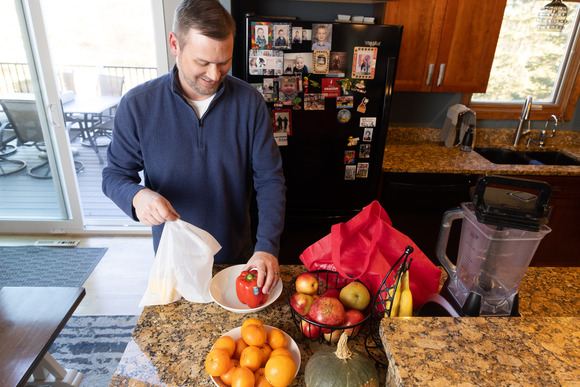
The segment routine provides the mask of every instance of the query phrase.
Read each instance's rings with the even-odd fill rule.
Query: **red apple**
[[[365,285],[360,282],[356,281],[352,282],[341,289],[339,299],[346,309],[356,309],[362,311],[367,308],[370,303],[371,298],[368,290]]]
[[[321,297],[313,302],[308,313],[308,317],[312,320],[318,323],[329,326],[340,326],[344,320],[345,314],[345,309],[338,299],[330,297]],[[331,331],[329,328],[321,328],[323,333],[327,333]]]
[[[295,311],[301,315],[306,315],[308,312],[311,305],[314,301],[313,297],[309,295],[297,292],[296,291],[290,299],[291,305]]]
[[[364,315],[361,311],[354,309],[348,309],[345,313],[345,318],[342,326],[352,326],[357,324],[364,320]],[[361,329],[362,325],[356,327],[347,329],[345,330],[348,336],[356,335],[359,331]]]
[[[301,320],[300,326],[303,333],[306,337],[313,339],[317,339],[319,338],[321,334],[320,327],[316,325],[310,323],[304,320]]]
[[[340,294],[340,290],[336,288],[329,288],[331,289],[327,289],[322,295],[324,297],[331,297],[336,298],[338,299]]]
[[[318,281],[317,277],[313,274],[309,272],[304,272],[299,275],[296,279],[295,283],[296,291],[304,294],[311,295],[315,294],[318,289]]]

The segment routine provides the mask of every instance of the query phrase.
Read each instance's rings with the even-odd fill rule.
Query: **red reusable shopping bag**
[[[413,259],[409,270],[410,284],[414,307],[420,307],[424,303],[427,296],[433,293],[438,293],[441,272],[417,246],[411,239],[394,228],[389,217],[378,201],[374,201],[354,217],[345,223],[339,223],[332,226],[331,233],[309,247],[301,254],[300,259],[310,271],[317,270],[329,270],[337,272],[344,278],[352,278],[361,280],[371,291],[372,296],[376,295],[384,278],[395,263],[403,254],[407,246],[411,246],[414,250],[409,256]],[[385,284],[389,286],[393,284],[395,277],[396,267]]]

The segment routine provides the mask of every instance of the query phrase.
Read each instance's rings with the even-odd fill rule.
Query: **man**
[[[169,45],[177,63],[171,72],[134,88],[123,97],[116,113],[114,135],[108,150],[108,165],[103,171],[103,190],[127,215],[152,227],[154,250],[158,245],[164,222],[180,218],[211,233],[223,247],[215,257],[215,263],[234,263],[247,262],[244,268],[258,268],[258,286],[267,294],[278,281],[279,271],[279,240],[284,221],[285,189],[280,153],[274,141],[269,114],[262,97],[253,87],[227,74],[231,66],[235,31],[235,21],[217,0],[183,0],[176,10],[173,31],[169,36]],[[249,208],[252,186],[256,189],[259,220],[256,245],[252,248]],[[144,187],[139,176],[142,170],[144,178]]]

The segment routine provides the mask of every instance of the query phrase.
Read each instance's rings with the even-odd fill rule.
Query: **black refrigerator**
[[[272,18],[247,15],[245,19],[245,62],[244,79],[261,91],[271,112],[274,134],[282,156],[287,189],[286,223],[281,245],[281,261],[295,262],[304,249],[328,233],[332,224],[348,220],[380,195],[381,171],[398,56],[403,26],[307,21],[291,18]]]

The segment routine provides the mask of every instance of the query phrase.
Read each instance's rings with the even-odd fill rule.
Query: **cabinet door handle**
[[[430,64],[429,67],[428,74],[426,82],[426,86],[430,86],[431,85],[431,81],[434,70],[434,64]]]
[[[437,82],[437,87],[441,86],[443,80],[445,68],[446,65],[445,64],[441,64],[440,67],[439,74]]]

